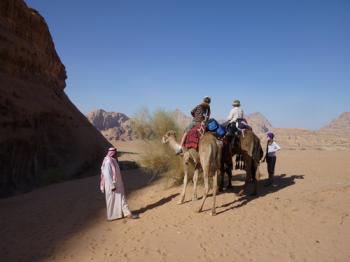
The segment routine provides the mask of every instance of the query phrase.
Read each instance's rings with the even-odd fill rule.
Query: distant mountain
[[[133,134],[131,126],[131,121],[129,117],[122,113],[114,112],[107,112],[101,109],[99,109],[89,113],[87,116],[88,119],[95,127],[98,130],[109,140],[132,140]]]
[[[96,129],[100,131],[108,140],[132,140],[136,137],[132,129],[131,120],[128,116],[122,113],[114,112],[107,112],[101,109],[90,112],[87,116],[88,120],[94,125]],[[264,133],[272,129],[272,126],[268,120],[260,113],[254,113],[247,116],[247,121],[252,127],[255,133],[259,134]],[[177,123],[182,129],[189,125],[193,118],[185,114],[181,110],[177,109],[171,113]],[[225,121],[218,120],[220,123]]]
[[[265,133],[274,128],[272,126],[271,124],[267,118],[262,114],[258,112],[256,112],[247,116],[246,118],[248,122],[248,124],[252,127],[254,132],[257,133]]]
[[[326,131],[340,133],[350,133],[350,112],[344,112],[337,118],[332,121],[327,125],[320,129],[320,131]]]
[[[177,109],[173,112],[173,116],[176,122],[179,126],[183,128],[189,125],[192,120],[192,117],[188,116],[181,111],[182,110]]]

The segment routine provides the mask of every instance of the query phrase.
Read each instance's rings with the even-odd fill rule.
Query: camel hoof
[[[209,214],[212,216],[216,216],[216,211],[213,211]]]
[[[183,204],[184,203],[184,199],[180,199],[177,203],[179,205]]]
[[[197,213],[199,213],[203,210],[199,209],[198,209],[194,212]]]
[[[197,201],[198,200],[197,196],[193,197],[192,196],[192,201]]]
[[[252,196],[257,196],[258,195],[257,192],[253,192],[249,195]]]

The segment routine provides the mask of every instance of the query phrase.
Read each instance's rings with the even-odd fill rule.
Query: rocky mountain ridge
[[[134,140],[134,133],[132,129],[132,119],[126,115],[122,113],[118,112],[107,112],[102,109],[98,109],[91,112],[86,115],[90,123],[92,123],[95,127],[98,130],[109,140]],[[257,112],[250,115],[247,118],[248,123],[252,126],[254,131],[257,133],[265,133],[269,130],[272,130],[272,126],[268,120],[262,114]],[[178,109],[177,109],[171,113],[174,119],[179,126],[183,128],[190,124],[192,117],[188,116]]]
[[[321,127],[320,131],[325,132],[348,133],[350,133],[350,112],[343,112],[342,114],[328,124],[322,128]]]
[[[87,116],[89,122],[98,130],[109,140],[133,140],[133,133],[131,125],[131,121],[129,117],[122,113],[114,112],[107,112],[101,109],[90,112]]]
[[[247,116],[247,121],[252,127],[255,133],[260,137],[263,144],[267,143],[265,133],[272,130],[276,135],[276,139],[282,145],[284,149],[295,150],[317,149],[318,150],[344,150],[350,148],[350,132],[347,131],[348,127],[349,113],[344,113],[338,118],[325,127],[318,131],[314,131],[305,129],[289,128],[274,128],[269,121],[263,114],[256,112]],[[95,121],[90,120],[101,132],[108,140],[133,140],[134,138],[131,123],[132,120],[127,116],[121,113],[109,113],[107,115],[116,115],[119,123],[112,129],[103,130],[102,128],[99,128],[101,122],[108,123],[113,122],[106,119]],[[179,126],[184,127],[190,123],[192,118],[188,116],[181,111],[177,109],[172,114]],[[102,113],[95,113],[91,115],[98,115]],[[108,128],[114,126],[108,124]],[[125,139],[124,134],[128,134]]]

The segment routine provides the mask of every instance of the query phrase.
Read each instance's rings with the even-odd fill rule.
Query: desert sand
[[[123,172],[130,208],[140,215],[140,219],[136,220],[123,219],[110,222],[106,222],[104,197],[98,190],[98,176],[53,185],[22,195],[0,200],[0,209],[1,261],[350,261],[350,184],[349,180],[350,168],[350,151],[292,150],[281,150],[278,155],[276,185],[268,188],[261,186],[260,197],[236,196],[242,184],[242,171],[234,173],[234,190],[220,194],[217,199],[218,213],[215,217],[210,216],[211,197],[206,203],[204,212],[198,214],[193,212],[200,202],[190,202],[192,188],[190,184],[185,204],[181,205],[176,204],[181,187],[166,188],[165,179],[160,178],[150,182],[150,176],[138,169]],[[117,146],[127,151],[137,150],[140,146],[134,143],[123,142]],[[263,177],[266,177],[266,167],[264,163],[259,167]]]

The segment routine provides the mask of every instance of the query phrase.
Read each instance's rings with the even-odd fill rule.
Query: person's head
[[[267,136],[268,141],[273,141],[274,137],[274,134],[271,132],[269,132],[266,134]]]
[[[113,147],[111,147],[108,149],[107,156],[110,157],[116,158],[117,154],[117,149]]]
[[[207,104],[210,104],[211,102],[211,98],[208,96],[207,96],[203,98],[203,102]]]
[[[233,107],[240,107],[240,100],[234,100],[232,104]]]

